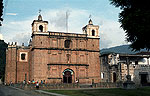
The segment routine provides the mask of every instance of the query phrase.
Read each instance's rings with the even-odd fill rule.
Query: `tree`
[[[3,21],[2,17],[3,13],[3,6],[4,8],[3,4],[3,0],[0,0],[0,27],[1,25],[1,21]]]
[[[115,6],[116,7],[121,7],[119,8],[123,11],[119,14],[119,21],[121,24],[120,28],[121,27],[125,31],[126,35],[126,40],[131,43],[130,48],[131,46],[132,50],[137,51],[146,48],[148,51],[150,48],[150,35],[149,37],[150,31],[150,9],[149,0],[110,0],[111,4]]]
[[[0,40],[0,79],[4,82],[5,71],[6,59],[6,48],[9,46],[3,41],[5,40]]]

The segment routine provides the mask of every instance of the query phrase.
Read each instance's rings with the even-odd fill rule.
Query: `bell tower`
[[[42,32],[48,32],[48,21],[43,21],[42,17],[40,13],[39,11],[39,13],[38,20],[34,20],[32,24],[32,32],[33,34],[36,33],[40,33],[38,32],[42,33],[40,32],[44,33]]]
[[[99,38],[99,26],[97,25],[93,25],[93,21],[90,19],[88,23],[88,25],[86,25],[86,26],[82,28],[84,34],[87,34],[88,37],[97,38]]]

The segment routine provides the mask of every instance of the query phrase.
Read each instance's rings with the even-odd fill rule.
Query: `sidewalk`
[[[40,90],[35,90],[35,92],[37,92],[41,94],[43,94],[55,96],[68,96],[66,95],[65,95],[54,93],[44,91]],[[17,90],[24,91],[25,91],[25,90],[11,86],[7,86],[15,89]]]
[[[45,94],[56,96],[67,96],[69,95],[65,95],[54,93],[48,92],[40,90],[35,90],[35,91],[40,93]]]

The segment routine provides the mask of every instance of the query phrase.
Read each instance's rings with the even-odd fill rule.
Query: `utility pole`
[[[67,9],[66,14],[66,31],[68,34],[68,20],[69,14],[68,13],[69,11]]]

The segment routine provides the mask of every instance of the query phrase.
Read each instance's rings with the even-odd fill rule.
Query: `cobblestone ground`
[[[9,86],[0,85],[0,96],[50,96],[50,95],[46,95],[46,94],[40,94],[40,93],[34,91],[26,91],[26,90],[22,90],[22,89],[16,89]],[[52,96],[52,95],[51,96]]]

